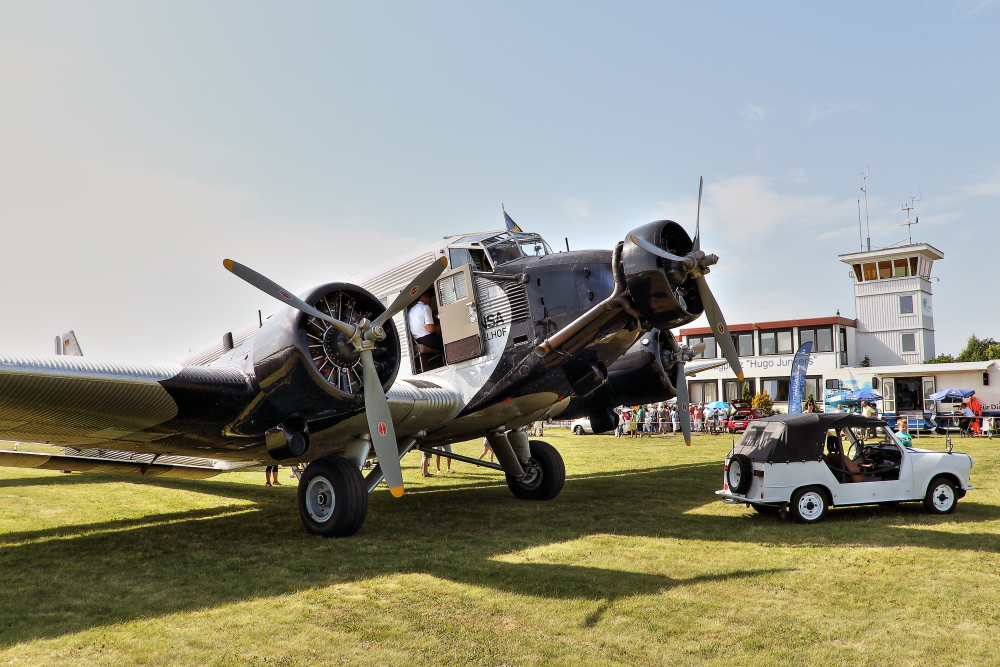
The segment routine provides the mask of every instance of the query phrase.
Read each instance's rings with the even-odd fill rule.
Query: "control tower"
[[[868,356],[873,366],[895,365],[921,363],[936,356],[930,275],[934,261],[943,259],[943,253],[929,244],[918,243],[883,249],[838,255],[838,259],[851,267],[851,275],[854,282],[855,308],[857,321],[856,346],[859,359]]]

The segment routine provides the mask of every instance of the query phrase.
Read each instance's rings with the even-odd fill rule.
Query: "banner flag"
[[[518,232],[522,231],[520,227],[516,224],[508,214],[504,210],[504,215],[506,227],[508,231]]]
[[[788,407],[788,414],[797,414],[802,412],[802,403],[804,399],[804,391],[806,374],[808,367],[810,353],[813,345],[812,341],[807,341],[799,348],[794,357],[791,368]]]

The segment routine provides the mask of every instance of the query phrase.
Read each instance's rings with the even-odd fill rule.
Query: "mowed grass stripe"
[[[691,448],[674,436],[627,440],[604,436],[577,437],[556,428],[545,435],[565,456],[568,476],[565,492],[548,504],[514,500],[499,473],[456,463],[456,474],[420,479],[418,454],[403,460],[407,494],[397,501],[383,488],[372,494],[369,518],[358,536],[327,541],[304,534],[296,516],[294,480],[280,488],[264,488],[262,471],[240,472],[201,482],[0,469],[0,555],[5,579],[0,606],[0,664],[312,665],[317,664],[540,665],[837,664],[993,664],[992,639],[1000,612],[1000,499],[994,442],[956,438],[956,449],[974,454],[973,490],[950,517],[930,517],[918,504],[834,510],[819,526],[802,526],[722,504],[715,499],[731,437],[697,436]],[[482,444],[474,440],[458,446],[457,452],[478,457]],[[943,449],[943,439],[924,439],[920,443]]]

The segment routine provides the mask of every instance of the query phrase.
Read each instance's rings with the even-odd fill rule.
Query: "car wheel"
[[[781,509],[781,507],[769,505],[763,505],[754,503],[750,506],[758,513],[763,515],[774,516],[778,515]]]
[[[811,486],[799,489],[792,495],[789,510],[793,519],[797,522],[806,524],[817,523],[825,517],[828,505],[825,493],[819,487]]]
[[[581,425],[578,425],[574,426],[573,431],[576,435],[582,435],[584,434],[584,430],[582,426]]]
[[[751,485],[753,472],[750,459],[745,454],[736,454],[730,459],[726,473],[726,480],[732,493],[741,494],[745,494],[749,489]]]
[[[933,514],[948,514],[954,512],[958,498],[955,485],[951,480],[945,477],[936,477],[931,482],[923,502],[926,512]]]
[[[508,474],[506,480],[509,488],[515,497],[528,500],[550,500],[556,497],[562,489],[565,481],[565,467],[562,457],[554,447],[544,441],[530,440],[529,445],[530,458],[523,477],[518,478]]]

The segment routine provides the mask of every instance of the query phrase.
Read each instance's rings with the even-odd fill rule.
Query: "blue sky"
[[[1000,313],[994,291],[1000,247],[996,213],[1000,200],[1000,59],[995,42],[1000,2],[817,3],[638,3],[0,2],[0,351],[21,354],[50,354],[53,336],[75,328],[87,356],[153,362],[172,361],[275,309],[272,303],[224,271],[220,260],[232,256],[297,291],[349,275],[444,234],[499,227],[501,202],[523,228],[543,233],[554,247],[611,247],[633,227],[662,217],[693,225],[698,177],[706,176],[702,245],[722,258],[709,279],[730,323],[854,313],[851,282],[836,254],[858,250],[858,173],[869,164],[868,201],[873,245],[888,245],[907,238],[902,204],[919,195],[913,239],[933,244],[947,255],[934,270],[938,351],[957,353],[970,333],[1000,338]]]

